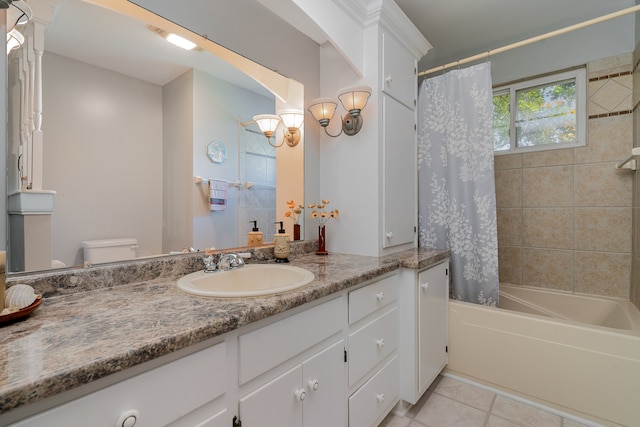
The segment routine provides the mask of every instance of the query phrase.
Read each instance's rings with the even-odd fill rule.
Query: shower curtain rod
[[[418,77],[441,71],[467,63],[482,59],[520,47],[570,32],[579,29],[632,13],[640,11],[640,5],[636,5],[622,10],[605,15],[560,29],[556,30],[537,36],[507,45],[496,49],[492,49],[485,52],[468,57],[460,60],[436,67],[418,73]]]

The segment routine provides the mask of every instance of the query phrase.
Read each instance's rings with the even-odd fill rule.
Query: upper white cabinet
[[[417,81],[417,60],[404,46],[399,43],[390,35],[383,31],[381,34],[381,55],[382,59],[381,74],[381,87],[384,92],[411,109],[415,108]]]

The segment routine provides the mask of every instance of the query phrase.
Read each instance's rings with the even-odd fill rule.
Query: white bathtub
[[[640,426],[640,313],[627,301],[610,298],[597,298],[536,289],[501,285],[501,309],[451,300],[449,307],[449,361],[447,372],[498,388],[557,409],[609,426]]]

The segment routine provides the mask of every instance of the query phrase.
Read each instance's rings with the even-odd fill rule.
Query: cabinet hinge
[[[237,416],[234,416],[232,422],[232,427],[241,427],[242,425],[242,423]]]
[[[414,131],[417,131],[417,124],[414,123]]]
[[[418,232],[417,231],[417,227],[415,225],[414,227],[414,233]]]
[[[344,352],[344,363],[347,363],[348,359],[347,351],[345,347]]]
[[[418,74],[417,73],[417,69],[418,68],[414,67],[414,75]]]
[[[414,107],[418,106],[417,105],[417,101],[418,100],[414,99]]]
[[[448,346],[445,346],[445,352],[448,353]]]
[[[448,276],[449,274],[448,268],[446,268],[445,271],[445,275]]]

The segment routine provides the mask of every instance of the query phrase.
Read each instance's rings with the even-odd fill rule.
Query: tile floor
[[[378,427],[526,427],[576,427],[593,426],[593,423],[582,424],[576,421],[524,404],[500,394],[467,383],[447,376],[439,376],[425,393],[423,397],[409,411],[403,418],[390,413]]]

